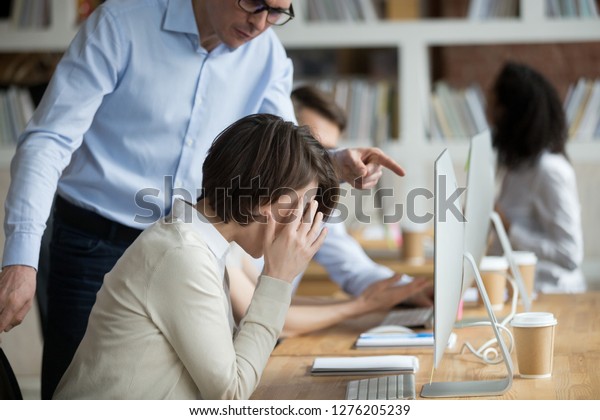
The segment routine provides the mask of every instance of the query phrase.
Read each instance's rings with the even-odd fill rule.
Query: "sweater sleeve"
[[[176,248],[167,252],[158,266],[148,284],[147,305],[149,315],[170,343],[197,386],[202,399],[247,399],[254,390],[282,328],[291,297],[291,286],[285,282],[262,275],[251,304],[234,339],[230,326],[228,298],[223,285],[223,279],[218,273],[216,261],[208,250],[200,248]]]

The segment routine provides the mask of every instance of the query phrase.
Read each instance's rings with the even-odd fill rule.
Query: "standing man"
[[[40,244],[55,192],[53,237],[50,247],[50,269],[48,291],[48,320],[42,368],[42,398],[50,398],[85,332],[88,317],[103,278],[142,230],[170,210],[173,196],[195,199],[195,187],[202,184],[202,163],[210,145],[219,132],[239,118],[254,113],[272,113],[294,121],[291,99],[292,64],[270,26],[286,24],[295,14],[290,0],[109,0],[87,19],[62,59],[35,114],[20,139],[11,167],[12,180],[6,202],[5,248],[0,279],[0,331],[7,331],[21,322],[32,304]],[[340,178],[352,181],[359,187],[372,187],[379,176],[381,163],[401,175],[403,169],[376,149],[354,149],[332,155]]]

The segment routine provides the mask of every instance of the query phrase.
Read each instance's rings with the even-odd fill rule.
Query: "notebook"
[[[415,372],[419,370],[419,362],[417,356],[399,355],[386,355],[384,356],[346,357],[319,357],[315,359],[311,370],[311,374],[316,375],[353,375],[376,374],[387,374],[392,373]]]

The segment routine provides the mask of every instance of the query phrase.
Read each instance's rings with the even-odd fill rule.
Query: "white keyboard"
[[[416,395],[415,388],[415,381],[414,374],[410,373],[396,375],[362,379],[351,381],[347,384],[346,400],[396,400],[415,399]]]
[[[390,311],[389,313],[380,325],[399,325],[407,327],[421,327],[430,328],[432,325],[433,311],[433,307],[425,307],[423,308],[416,308],[396,310]]]

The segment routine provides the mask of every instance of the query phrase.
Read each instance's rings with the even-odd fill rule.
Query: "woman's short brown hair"
[[[268,114],[253,114],[237,121],[224,130],[214,141],[203,164],[203,181],[201,198],[205,198],[216,213],[225,223],[232,221],[244,225],[254,221],[255,211],[258,207],[275,201],[288,192],[304,188],[313,181],[317,181],[318,189],[315,198],[319,205],[319,210],[327,217],[334,209],[339,193],[339,184],[330,158],[327,152],[311,133],[308,127],[304,126],[299,127],[274,115]]]

